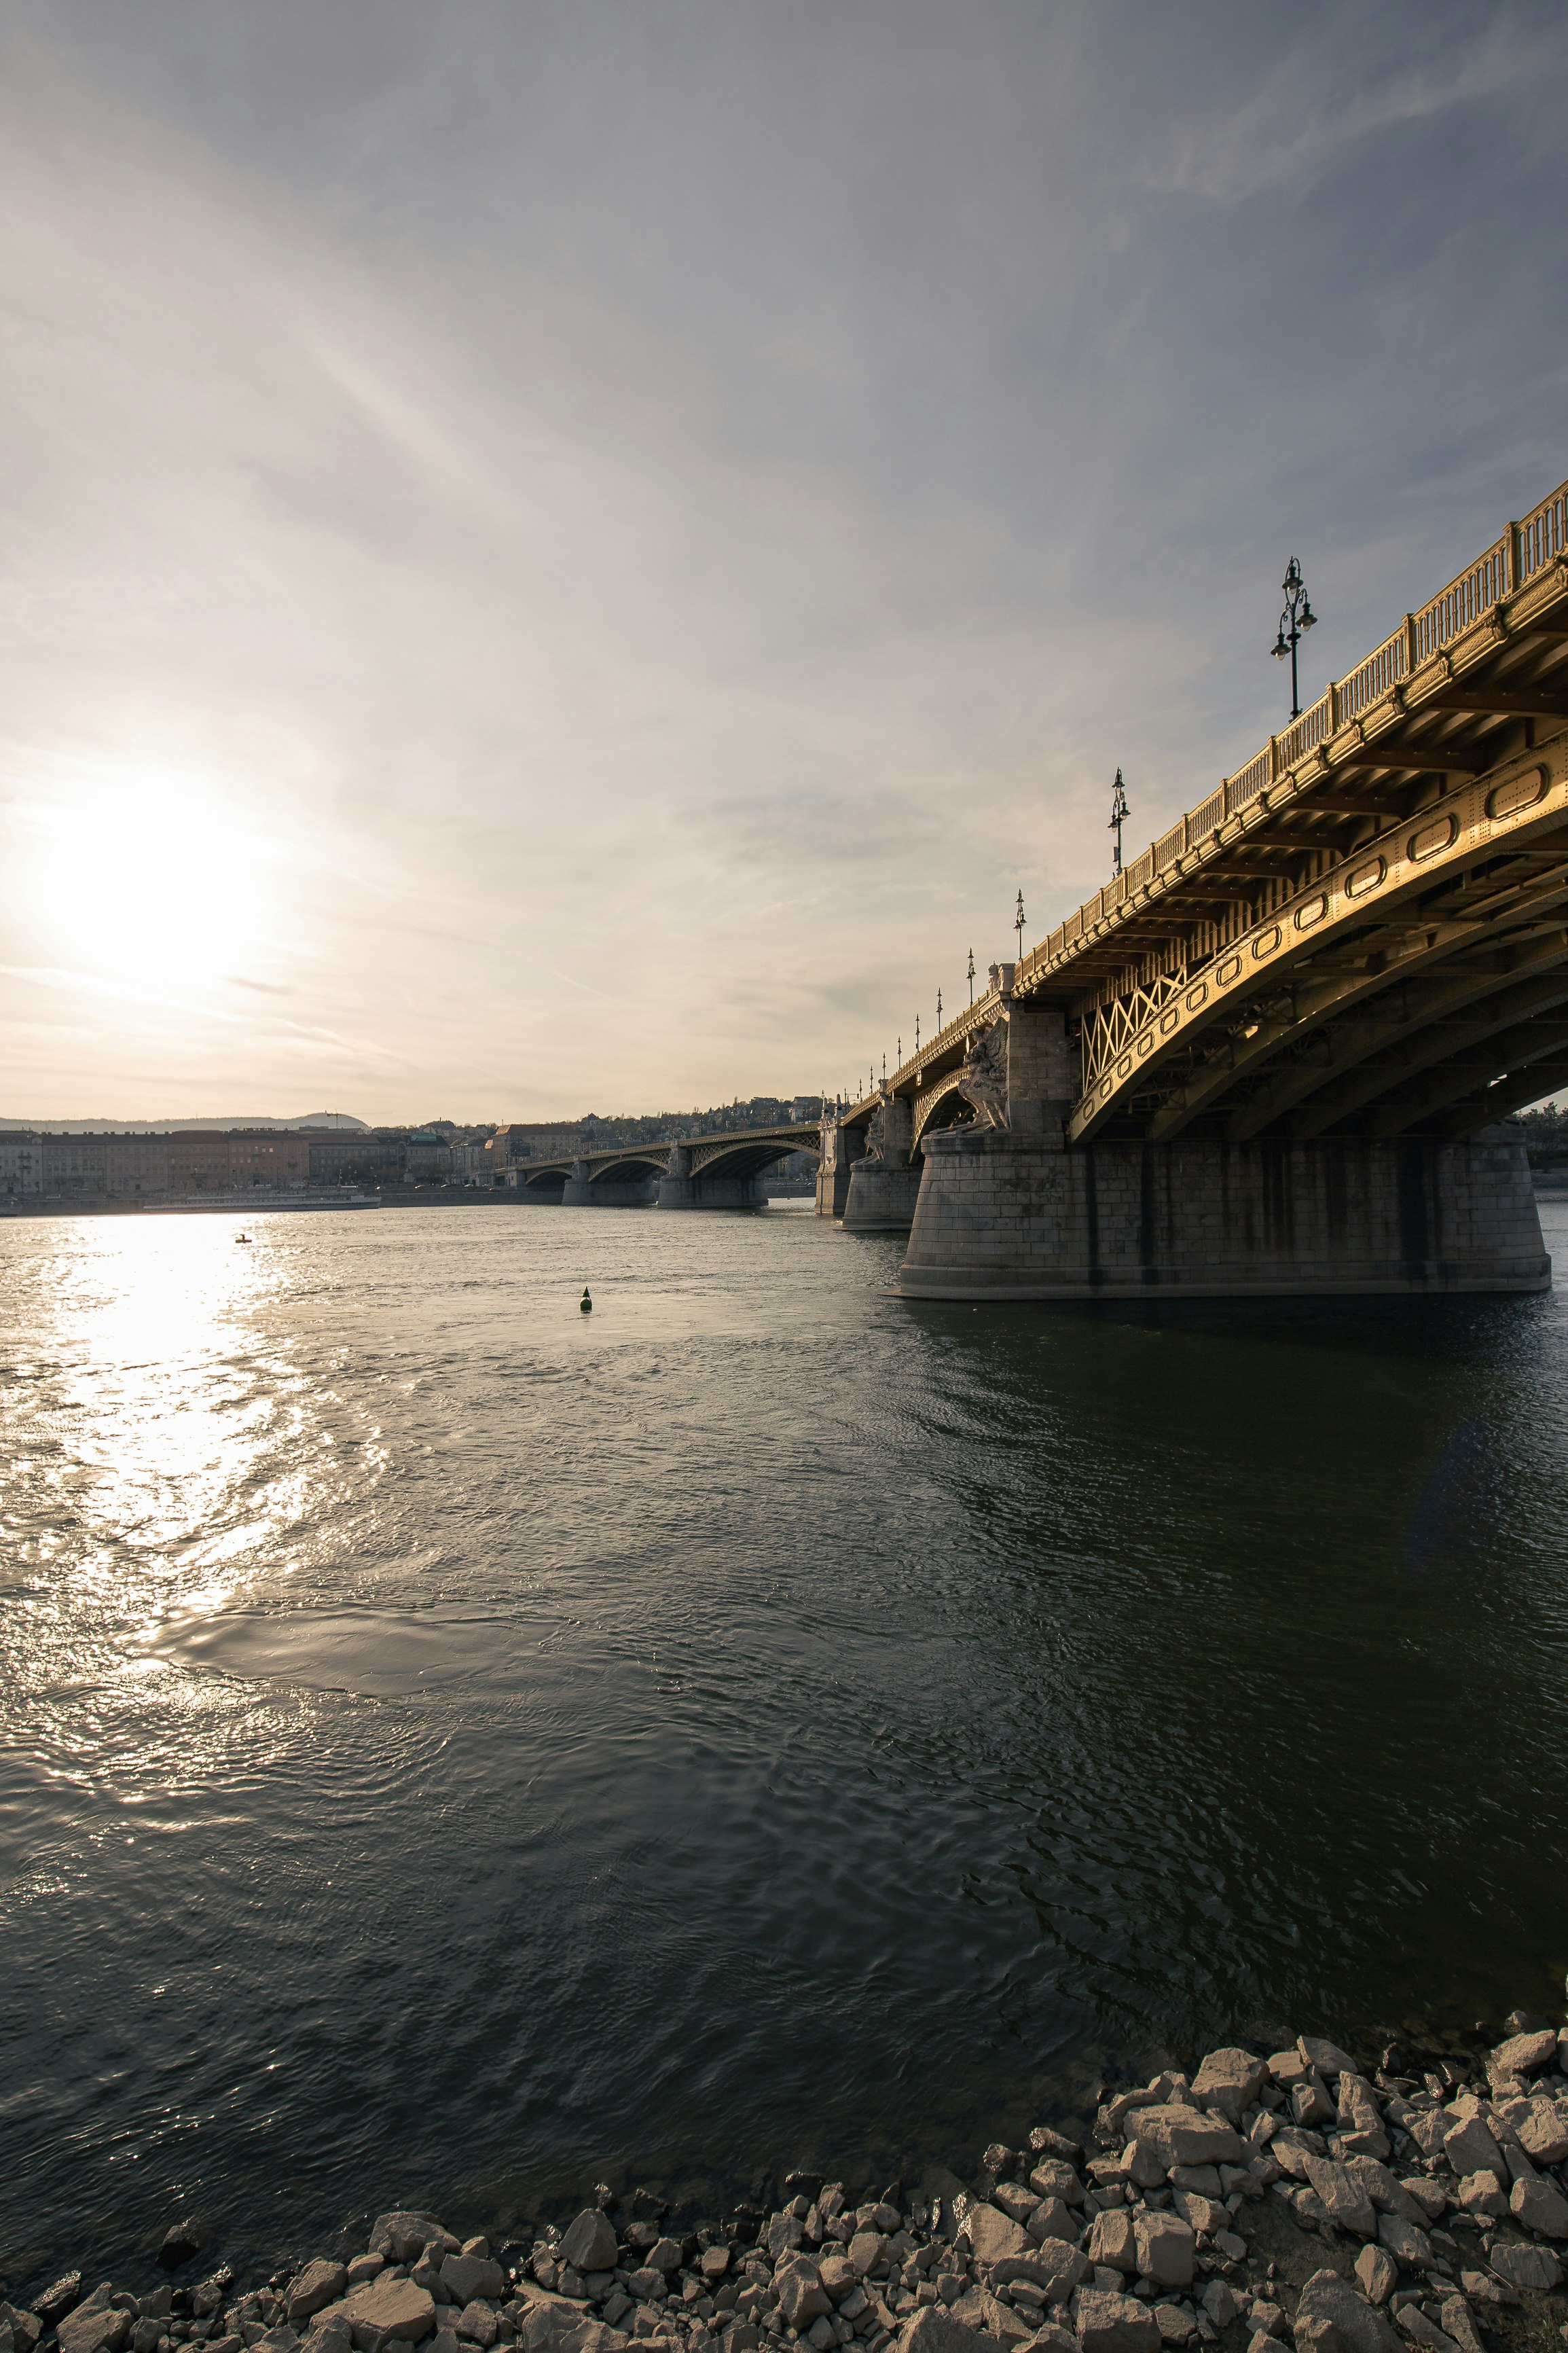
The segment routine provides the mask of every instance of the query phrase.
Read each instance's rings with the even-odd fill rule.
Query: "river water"
[[[595,2180],[647,2180],[711,2208],[779,2161],[885,2182],[1086,2103],[1099,2073],[1291,2024],[1346,2035],[1552,2002],[1568,1952],[1568,1325],[1560,1299],[963,1309],[888,1298],[900,1238],[847,1237],[795,1205],[749,1216],[501,1207],[252,1217],[247,1247],[223,1215],[16,1221],[0,1229],[5,1558],[0,1620],[0,2142],[8,2161],[0,2283],[19,2289],[66,2258],[143,2259],[175,2212],[205,2212],[236,2263],[309,2253],[350,2217],[404,2202],[502,2231]],[[1549,1208],[1547,1242],[1566,1264],[1568,1215]]]

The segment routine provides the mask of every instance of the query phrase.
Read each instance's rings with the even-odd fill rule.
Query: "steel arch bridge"
[[[1064,1109],[1068,1145],[1464,1138],[1568,1082],[1568,484],[1519,522],[1238,771],[1016,965],[993,967],[993,986],[891,1076],[887,1091],[909,1103],[914,1144],[969,1115],[958,1088],[967,1038],[1017,1004],[1058,1009],[1076,1056],[1076,1093]],[[875,1098],[847,1114],[847,1127],[865,1126]]]

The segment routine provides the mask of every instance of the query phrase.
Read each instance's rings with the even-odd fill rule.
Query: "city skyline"
[[[1322,9],[1283,24],[1241,8],[932,7],[444,10],[338,0],[310,16],[146,4],[129,21],[72,5],[0,11],[5,400],[14,470],[3,787],[0,1109],[20,1117],[203,1115],[213,1102],[342,1100],[378,1125],[436,1101],[458,1122],[833,1090],[963,997],[964,964],[1010,954],[1016,890],[1038,939],[1110,873],[1111,776],[1126,774],[1130,857],[1287,716],[1272,641],[1286,561],[1300,557],[1321,619],[1302,659],[1305,701],[1565,471],[1553,138],[1561,20],[1547,7]]]

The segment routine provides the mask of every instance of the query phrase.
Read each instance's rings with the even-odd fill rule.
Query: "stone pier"
[[[830,1115],[823,1118],[816,1188],[816,1214],[842,1219],[848,1201],[851,1168],[865,1155],[866,1138],[862,1128],[850,1126]]]
[[[1462,1142],[1133,1145],[1052,1149],[1001,1131],[951,1130],[927,1138],[924,1179],[898,1290],[907,1297],[976,1300],[1542,1291],[1552,1280],[1521,1132],[1500,1124]]]
[[[912,1113],[908,1099],[884,1092],[870,1129],[868,1151],[849,1164],[841,1217],[845,1231],[907,1230],[912,1223],[921,1184],[921,1167],[911,1162]]]

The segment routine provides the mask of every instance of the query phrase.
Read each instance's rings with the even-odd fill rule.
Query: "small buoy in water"
[[[585,1286],[579,1303],[580,1312],[584,1314],[591,1314],[593,1306],[589,1288]]]

